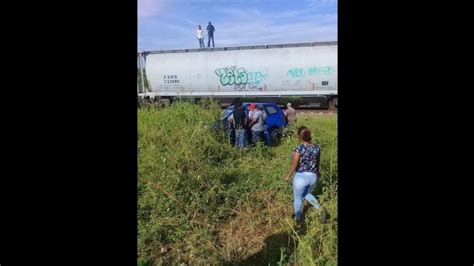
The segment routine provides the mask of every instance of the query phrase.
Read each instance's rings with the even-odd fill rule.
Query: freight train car
[[[212,48],[148,51],[138,53],[139,68],[143,71],[140,73],[142,80],[146,72],[146,77],[138,89],[139,97],[168,102],[177,97],[198,99],[203,98],[214,98],[220,100],[223,104],[228,103],[238,97],[252,98],[256,101],[279,102],[283,99],[290,99],[297,105],[308,105],[313,107],[332,108],[337,107],[337,42],[321,42],[317,43],[305,43]]]

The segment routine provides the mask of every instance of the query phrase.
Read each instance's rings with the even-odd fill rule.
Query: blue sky
[[[138,0],[138,49],[146,51],[164,49],[199,48],[199,44],[194,34],[199,23],[204,29],[210,20],[217,30],[214,35],[216,47],[246,45],[328,41],[337,41],[337,0],[195,0]],[[207,46],[207,37],[204,42]]]

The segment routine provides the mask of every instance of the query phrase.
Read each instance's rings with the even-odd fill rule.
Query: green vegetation
[[[139,92],[142,93],[146,92],[144,91],[142,91],[142,83],[140,70],[141,69],[137,68],[137,87],[139,88]],[[145,90],[148,90],[148,86],[147,77],[145,69],[143,71],[143,78],[144,86]]]
[[[337,265],[337,154],[336,115],[319,116],[311,115],[298,116],[298,124],[307,126],[313,131],[313,141],[321,145],[322,150],[321,165],[321,174],[314,192],[329,214],[327,224],[319,224],[317,211],[308,207],[304,214],[303,224],[297,228],[292,220],[292,184],[282,181],[289,168],[291,152],[298,142],[291,129],[285,130],[285,139],[276,147],[257,146],[240,151],[230,146],[226,140],[224,134],[213,129],[213,122],[220,120],[221,110],[214,102],[205,101],[198,104],[187,102],[175,102],[167,108],[160,109],[148,108],[138,109],[138,248],[139,265],[182,264],[219,264],[284,265],[288,264],[309,265]]]

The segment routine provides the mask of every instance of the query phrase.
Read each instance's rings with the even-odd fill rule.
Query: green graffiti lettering
[[[312,67],[308,68],[308,74],[311,75],[317,75],[319,73],[319,69],[316,67]]]
[[[235,84],[246,84],[248,80],[248,76],[246,70],[242,67],[234,71],[235,80]]]
[[[323,67],[312,67],[308,68],[308,74],[311,75],[318,75],[320,74],[329,75],[335,72],[336,72],[335,68],[331,66],[327,66]]]
[[[288,71],[288,75],[290,75],[290,76],[295,78],[298,77],[302,77],[304,76],[304,72],[303,68],[294,68],[289,70]]]
[[[227,76],[227,72],[226,68],[222,68],[220,69],[216,69],[215,72],[220,78],[220,81],[223,86],[228,85],[230,81],[230,80]]]
[[[244,91],[250,90],[254,90],[258,89],[262,90],[258,86],[268,75],[264,73],[259,71],[253,72],[248,72],[245,68],[241,67],[233,66],[221,68],[215,70],[216,75],[219,77],[220,83],[224,86],[230,85],[234,85],[234,90],[239,91],[246,90]]]
[[[248,77],[249,84],[250,83],[254,85],[259,85],[262,80],[266,78],[267,75],[264,74],[258,71],[256,72],[249,72],[248,75],[249,79]]]
[[[228,69],[226,72],[227,85],[228,84],[230,85],[235,84],[235,80],[234,71],[232,69]]]

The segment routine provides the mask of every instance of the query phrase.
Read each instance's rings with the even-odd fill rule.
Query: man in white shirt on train
[[[204,43],[204,32],[201,27],[201,25],[198,25],[197,34],[196,32],[197,36],[196,38],[199,40],[200,48],[205,48]]]

